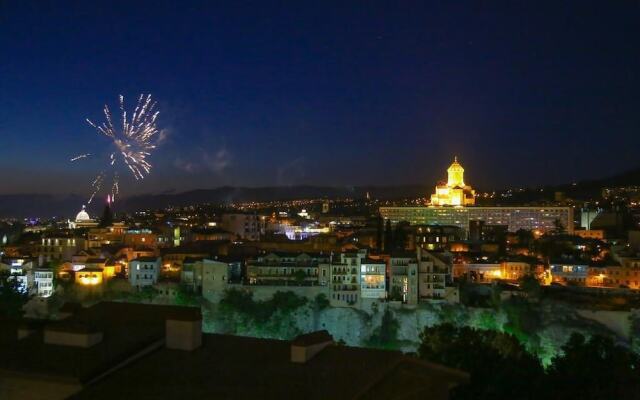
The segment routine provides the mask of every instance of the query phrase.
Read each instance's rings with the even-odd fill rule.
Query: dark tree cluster
[[[22,307],[26,304],[29,299],[28,293],[22,288],[17,276],[11,274],[7,271],[0,271],[0,316],[15,318],[22,316],[23,312]]]
[[[382,243],[382,248],[378,245],[379,250],[389,253],[395,250],[401,250],[405,249],[408,236],[409,223],[405,221],[400,222],[393,228],[389,219],[384,225],[384,232],[382,232],[382,220],[379,216],[377,236],[378,243]]]
[[[471,378],[469,384],[455,389],[452,394],[452,399],[555,399],[640,399],[640,358],[630,350],[615,344],[612,340],[596,335],[587,340],[581,335],[574,333],[562,349],[562,354],[551,360],[551,365],[545,370],[537,357],[528,353],[515,336],[495,331],[476,330],[468,327],[458,328],[450,324],[426,328],[421,335],[422,341],[419,351],[420,357],[468,372]]]
[[[223,310],[237,312],[247,315],[259,323],[265,323],[277,312],[289,313],[303,306],[307,303],[307,299],[297,295],[291,291],[277,291],[270,300],[259,301],[253,300],[253,292],[235,289],[231,289],[226,291],[224,296],[220,302],[220,305]],[[324,300],[319,298],[320,305],[324,306]]]
[[[397,335],[399,328],[399,323],[390,309],[386,307],[381,319],[380,326],[375,329],[367,342],[368,346],[379,348],[395,348],[397,340]]]

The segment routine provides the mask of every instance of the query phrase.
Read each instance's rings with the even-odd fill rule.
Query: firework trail
[[[91,203],[93,199],[100,190],[105,177],[105,173],[104,171],[99,173],[93,181],[91,185],[93,190],[88,202],[89,205]]]
[[[81,154],[70,159],[71,162],[77,161],[77,160],[89,157],[92,154],[88,153],[85,153],[87,154]]]
[[[156,102],[152,100],[151,95],[140,94],[137,104],[132,114],[128,114],[126,110],[123,96],[119,95],[119,103],[120,117],[116,119],[106,104],[103,110],[105,121],[99,125],[94,123],[90,119],[86,119],[87,123],[93,127],[98,133],[109,138],[115,148],[109,152],[108,162],[109,172],[105,171],[100,172],[91,184],[92,193],[88,202],[89,204],[102,188],[107,175],[111,176],[111,202],[119,193],[119,177],[117,169],[122,164],[139,181],[151,172],[152,164],[146,159],[156,147],[155,141],[159,132],[156,125],[156,121],[159,113],[156,109]],[[91,153],[84,153],[71,158],[71,162],[90,157]]]

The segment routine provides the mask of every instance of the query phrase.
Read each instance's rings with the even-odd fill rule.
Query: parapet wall
[[[312,301],[319,293],[324,293],[328,298],[330,295],[328,286],[260,286],[257,285],[253,286],[239,286],[240,288],[252,291],[254,295],[254,300],[261,301],[271,299],[276,292],[283,292],[290,291],[299,296],[305,297]]]

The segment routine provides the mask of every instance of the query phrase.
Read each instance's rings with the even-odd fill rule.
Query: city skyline
[[[441,171],[456,154],[471,171],[469,178],[477,188],[557,184],[604,177],[639,166],[632,153],[601,145],[603,140],[630,148],[640,144],[637,95],[640,61],[632,50],[638,46],[637,5],[621,3],[603,10],[595,3],[581,3],[581,9],[550,4],[466,7],[458,5],[406,5],[395,8],[346,6],[330,10],[304,6],[287,9],[266,4],[254,8],[226,5],[217,7],[197,2],[181,9],[164,2],[150,10],[142,3],[126,8],[96,3],[65,9],[45,5],[8,3],[2,6],[1,44],[12,56],[2,62],[0,122],[0,169],[11,172],[0,189],[0,193],[90,194],[87,184],[98,165],[91,161],[73,166],[67,159],[83,151],[96,151],[106,144],[97,140],[84,118],[98,119],[104,103],[112,104],[120,93],[130,98],[150,91],[159,102],[161,139],[152,160],[156,168],[143,184],[134,185],[132,178],[125,178],[122,195],[232,186],[284,186],[304,184],[324,186],[430,184],[440,179]],[[197,30],[171,29],[189,25]]]
[[[550,1],[420,2],[137,0],[82,1],[0,0],[0,317],[0,399],[303,399],[564,400],[637,399],[640,392],[640,164],[634,150],[640,146],[640,2]]]

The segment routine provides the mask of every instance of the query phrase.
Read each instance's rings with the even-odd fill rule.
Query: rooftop
[[[136,262],[134,261],[141,262],[154,262],[158,261],[159,257],[153,256],[141,256],[143,257],[139,257],[131,261],[132,262]]]
[[[74,316],[54,323],[23,324],[0,321],[0,375],[7,372],[31,379],[31,389],[38,390],[38,381],[81,383],[81,390],[70,398],[77,399],[151,398],[156,399],[220,398],[231,399],[281,398],[334,399],[423,397],[434,398],[434,394],[443,394],[454,386],[468,381],[468,374],[407,356],[400,352],[335,345],[328,331],[315,332],[300,336],[292,341],[265,339],[215,334],[202,334],[202,345],[188,350],[173,350],[163,345],[166,339],[167,320],[200,321],[200,308],[104,302],[88,308],[69,307]],[[44,336],[47,331],[81,334],[101,334],[101,340],[87,347],[45,343]],[[327,345],[300,362],[293,362],[294,346],[310,349],[319,344]],[[33,333],[18,340],[17,329],[26,326]]]
[[[75,311],[74,315],[67,319],[46,324],[45,329],[50,330],[72,332],[103,332],[104,338],[100,343],[87,348],[63,346],[44,343],[44,330],[37,330],[26,338],[17,340],[15,325],[0,323],[0,369],[31,374],[45,375],[55,379],[68,379],[84,382],[115,365],[132,353],[162,339],[165,332],[165,320],[170,316],[186,314],[184,318],[189,318],[200,310],[186,307],[162,306],[108,302],[102,302],[88,308],[71,307],[70,311]]]
[[[290,361],[291,342],[287,341],[212,334],[205,334],[201,348],[191,352],[162,349],[118,371],[75,395],[73,399],[151,398],[158,399],[212,398],[237,399],[349,399],[374,397],[383,398],[392,398],[408,392],[417,392],[428,398],[437,386],[466,382],[466,374],[437,365],[406,357],[398,352],[333,345],[328,346],[303,365]],[[392,381],[403,385],[390,385]]]

